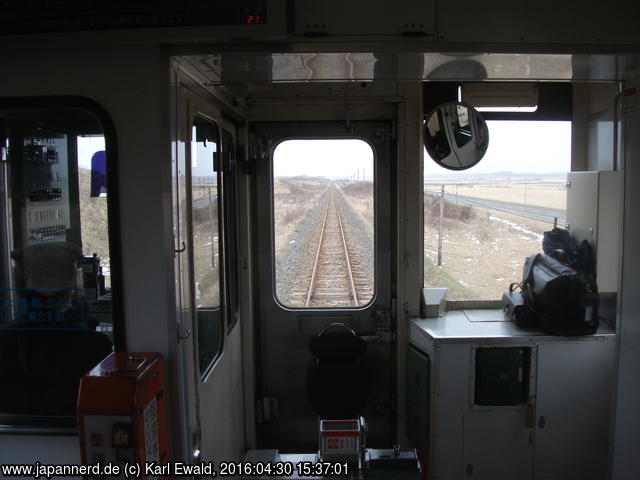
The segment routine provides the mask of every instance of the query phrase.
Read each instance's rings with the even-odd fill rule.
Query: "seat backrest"
[[[0,396],[0,413],[7,414],[55,415],[68,416],[75,416],[79,379],[112,352],[112,343],[104,333],[89,330],[71,329],[50,330],[34,328],[2,328],[0,332],[0,388],[4,391],[13,393]]]
[[[76,272],[79,262],[82,257],[81,250],[78,246],[69,242],[58,241],[30,245],[13,251],[11,255],[16,265],[17,277],[22,279],[24,283],[20,288],[33,289],[38,289],[44,292],[48,291],[65,290],[76,288]]]
[[[306,380],[306,387],[307,395],[314,409],[322,418],[331,419],[357,418],[368,398],[370,387],[370,380],[369,371],[361,360],[366,350],[366,343],[354,331],[339,323],[340,329],[336,328],[331,331],[325,330],[311,340],[309,347],[310,352],[316,357],[316,362],[308,370]],[[338,327],[333,323],[332,327]]]

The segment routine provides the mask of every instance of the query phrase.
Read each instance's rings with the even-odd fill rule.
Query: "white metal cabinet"
[[[605,479],[606,475],[609,448],[610,414],[612,402],[614,356],[613,341],[602,340],[540,343],[537,347],[538,353],[538,369],[537,382],[534,478],[538,480],[565,479]]]
[[[528,480],[532,478],[534,449],[531,440],[530,430],[526,428],[526,413],[521,410],[484,410],[476,411],[470,410],[463,415],[464,428],[463,433],[464,453],[463,467],[467,478],[487,480],[501,479]]]
[[[505,322],[501,311],[488,312],[458,311],[448,313],[437,319],[413,319],[410,325],[410,343],[429,356],[431,366],[429,447],[428,479],[436,480],[462,479],[485,480],[564,480],[568,479],[597,480],[604,479],[608,460],[615,335],[603,328],[595,335],[576,337],[553,337],[534,330],[522,330],[510,322]],[[506,407],[474,406],[475,348],[494,347],[525,346],[531,348],[530,393],[528,404]],[[481,317],[485,321],[470,321]]]

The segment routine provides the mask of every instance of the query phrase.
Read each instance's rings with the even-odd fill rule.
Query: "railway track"
[[[358,245],[351,245],[350,237],[340,211],[340,203],[337,198],[338,194],[335,188],[331,188],[323,217],[311,275],[305,301],[305,307],[353,307],[362,305],[370,300],[370,285],[358,261],[353,260],[358,256],[353,254]]]
[[[552,224],[556,218],[559,225],[564,225],[566,222],[566,212],[563,210],[524,204],[519,204],[497,200],[480,199],[471,197],[460,196],[453,194],[445,193],[444,199],[449,202],[492,210],[499,211]],[[438,192],[427,192],[427,194],[436,198],[440,197]]]

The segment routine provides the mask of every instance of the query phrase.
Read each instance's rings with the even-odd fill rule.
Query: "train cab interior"
[[[220,476],[293,478],[556,479],[640,479],[637,449],[640,428],[638,239],[640,129],[640,37],[637,32],[638,8],[630,2],[561,6],[545,0],[537,5],[401,0],[392,11],[384,1],[242,0],[238,1],[103,5],[98,2],[6,2],[7,15],[0,24],[0,276],[0,477],[34,478],[4,470],[6,465],[49,465],[54,478],[65,476],[53,466],[137,462],[143,469],[133,477],[212,476],[212,471],[175,470],[176,465],[209,466]],[[571,330],[516,317],[504,301],[531,283],[533,259],[553,233],[568,235],[574,252],[585,253],[593,282],[580,312],[589,312],[589,325]],[[109,380],[150,373],[160,386],[149,403],[126,400],[119,386],[91,394],[87,376]],[[569,295],[549,301],[552,309],[570,303]],[[145,465],[170,465],[169,470],[144,470]]]

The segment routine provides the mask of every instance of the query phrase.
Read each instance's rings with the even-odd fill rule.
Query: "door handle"
[[[544,416],[540,416],[538,420],[538,427],[541,429],[545,428],[546,424],[546,419]]]
[[[178,325],[177,330],[177,336],[178,340],[182,340],[187,339],[189,338],[191,333],[189,327],[184,330],[183,330],[181,325]]]

